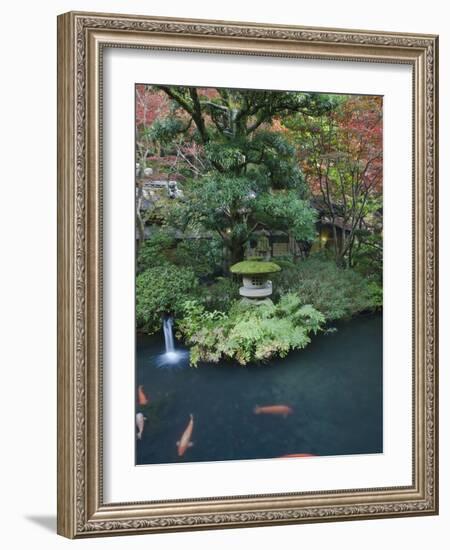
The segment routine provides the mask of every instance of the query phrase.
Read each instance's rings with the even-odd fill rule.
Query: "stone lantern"
[[[273,262],[253,260],[246,260],[234,264],[230,269],[231,273],[242,275],[243,279],[243,285],[239,290],[240,295],[247,301],[258,304],[267,299],[272,293],[272,283],[268,278],[271,273],[275,273],[281,270],[280,266]]]

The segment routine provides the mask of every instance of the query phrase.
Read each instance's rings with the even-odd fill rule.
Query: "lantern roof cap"
[[[232,273],[244,275],[260,275],[274,273],[281,271],[281,267],[277,264],[273,262],[253,260],[246,260],[237,263],[231,266],[230,270]]]

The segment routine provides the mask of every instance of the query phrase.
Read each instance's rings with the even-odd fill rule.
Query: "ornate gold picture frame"
[[[438,37],[430,35],[297,27],[265,24],[159,18],[139,16],[69,12],[58,17],[58,533],[69,538],[157,532],[424,515],[438,514],[438,346],[437,265],[438,241],[437,193]],[[403,64],[412,67],[412,125],[413,129],[412,174],[413,321],[411,349],[412,361],[412,484],[403,486],[347,488],[329,490],[201,498],[153,499],[150,490],[146,501],[104,502],[103,447],[103,248],[102,197],[103,183],[102,122],[103,56],[105,48],[136,48],[151,52],[157,50],[225,55],[229,54],[367,63]]]

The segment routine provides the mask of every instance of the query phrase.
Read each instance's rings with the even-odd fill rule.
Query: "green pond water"
[[[231,363],[201,365],[197,368],[189,367],[188,351],[175,341],[175,348],[182,353],[171,361],[166,361],[163,332],[150,336],[137,335],[136,386],[142,385],[151,402],[143,407],[136,403],[136,412],[142,412],[147,418],[141,441],[136,439],[136,464],[143,464],[271,458],[292,454],[333,455],[382,453],[383,449],[382,419],[382,314],[363,316],[336,324],[337,333],[316,335],[306,349],[293,352],[283,359],[275,359],[265,365],[249,365],[244,367]],[[176,444],[187,426],[190,413],[194,416],[193,445],[179,458]],[[255,406],[284,405],[291,407],[293,413],[285,417],[281,415],[255,414]]]

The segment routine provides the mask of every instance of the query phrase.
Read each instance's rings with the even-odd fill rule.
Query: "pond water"
[[[136,412],[142,412],[147,418],[142,436],[136,443],[136,464],[142,464],[270,458],[293,454],[332,455],[382,453],[382,316],[378,314],[359,317],[336,325],[338,332],[317,335],[305,350],[291,352],[285,359],[274,359],[269,364],[241,366],[231,363],[201,365],[197,368],[189,367],[189,354],[175,341],[175,347],[180,352],[176,361],[162,361],[165,346],[162,332],[152,336],[137,335],[136,386],[141,385],[149,400],[148,406],[136,405]],[[195,418],[191,440],[194,444],[179,458],[177,444],[188,425],[190,414]],[[292,409],[292,414],[255,414],[255,406],[286,405]]]

